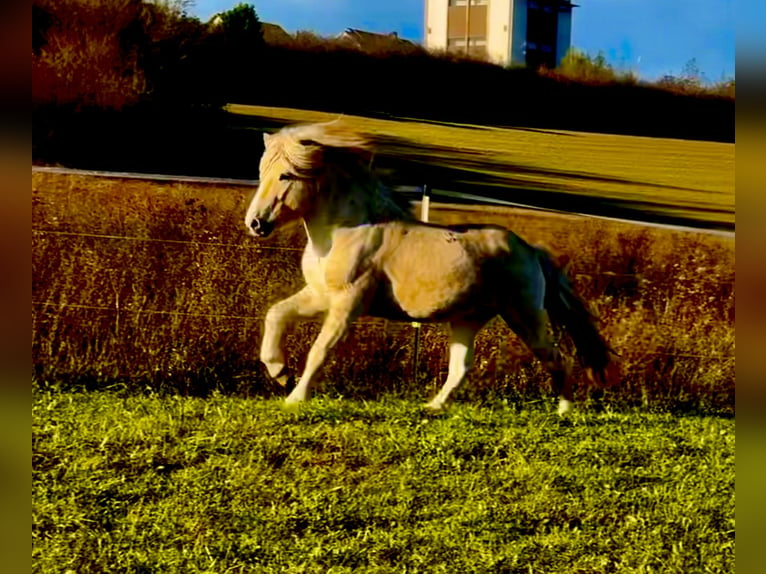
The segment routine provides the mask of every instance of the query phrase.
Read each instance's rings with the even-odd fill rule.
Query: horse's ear
[[[264,145],[267,145],[271,135],[265,132],[263,134],[263,139]]]

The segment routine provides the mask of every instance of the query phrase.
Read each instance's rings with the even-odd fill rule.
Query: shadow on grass
[[[633,220],[695,227],[733,230],[734,226],[723,221],[728,212],[702,205],[683,206],[691,215],[679,215],[672,212],[680,207],[671,201],[641,200],[585,195],[568,185],[567,181],[609,183],[628,186],[639,189],[650,185],[671,191],[703,191],[678,186],[655,184],[623,178],[607,177],[585,172],[575,172],[522,165],[496,160],[483,153],[455,149],[437,145],[423,145],[392,137],[379,137],[378,141],[384,149],[378,160],[378,166],[397,175],[388,182],[393,185],[420,182],[434,188],[433,197],[449,203],[476,204],[476,199],[460,198],[456,194],[468,194],[496,200],[521,204],[540,208]],[[530,186],[529,176],[560,179],[561,183],[538,181]],[[454,193],[439,194],[439,187]],[[704,215],[714,215],[714,221]]]
[[[487,131],[498,128],[500,126],[487,126],[443,121],[428,119],[421,119],[401,116],[397,116],[385,113],[372,113],[368,116],[392,121],[417,123],[447,127],[457,127],[475,130],[482,130]],[[509,126],[501,127],[502,129],[526,132],[577,138],[583,136],[579,134],[543,129],[527,127]]]
[[[484,153],[431,144],[427,145],[415,143],[409,140],[392,136],[376,136],[375,140],[382,147],[384,156],[393,156],[406,168],[410,163],[422,171],[430,168],[451,170],[455,172],[467,172],[481,183],[508,183],[512,188],[518,183],[528,183],[528,180],[513,178],[511,174],[519,174],[550,177],[575,180],[635,186],[649,186],[681,191],[703,191],[697,189],[638,181],[617,177],[606,177],[591,173],[552,169],[511,163],[506,160],[499,161]],[[541,183],[536,187],[564,190],[566,186]],[[456,173],[447,173],[453,179],[459,179]],[[492,175],[503,171],[504,175]]]

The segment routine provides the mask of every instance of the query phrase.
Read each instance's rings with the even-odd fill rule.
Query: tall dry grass
[[[168,98],[174,98],[176,107],[190,102],[221,105],[208,84],[227,81],[231,59],[242,69],[241,59],[251,59],[253,44],[243,41],[237,22],[215,28],[187,15],[189,0],[33,0],[32,92],[34,109],[47,109],[54,118],[56,112],[94,110],[129,110],[140,104],[161,103]],[[251,35],[260,42],[260,29]],[[219,68],[228,73],[216,74]],[[180,96],[190,91],[186,98]]]
[[[35,0],[33,5],[34,27],[39,37],[33,50],[32,61],[32,103],[61,105],[94,106],[110,109],[120,109],[137,101],[146,88],[146,78],[139,61],[138,46],[132,42],[135,28],[145,15],[146,5],[140,0],[68,0],[64,3],[53,0]]]
[[[246,237],[241,221],[247,189],[40,174],[33,174],[33,377],[38,384],[93,388],[117,385],[135,392],[145,390],[203,394],[213,389],[238,393],[268,393],[274,391],[257,359],[263,317],[269,305],[300,287],[299,257],[305,241],[300,225],[282,231],[263,244]],[[614,389],[578,387],[578,401],[604,406],[733,413],[734,405],[734,241],[716,237],[584,218],[561,217],[502,209],[463,208],[436,206],[431,217],[434,222],[478,221],[502,224],[570,259],[570,276],[601,318],[605,335],[621,355],[622,383]],[[356,323],[346,339],[339,344],[325,368],[322,392],[367,399],[388,391],[420,401],[440,386],[447,371],[446,332],[439,325],[422,325],[418,362],[413,373],[415,329],[409,324],[366,320]],[[551,399],[546,376],[532,356],[505,326],[496,320],[478,336],[476,369],[459,397],[465,400],[505,399],[512,404]],[[315,320],[298,326],[287,338],[291,367],[298,372],[319,325]]]
[[[697,66],[695,59],[690,60],[683,71],[676,75],[668,74],[655,81],[640,80],[636,71],[616,69],[606,61],[605,56],[600,52],[594,56],[572,47],[555,69],[539,68],[538,73],[542,76],[565,82],[572,81],[593,86],[615,85],[632,86],[643,85],[684,96],[721,98],[735,100],[735,80],[731,78],[709,83],[703,82],[703,75]]]

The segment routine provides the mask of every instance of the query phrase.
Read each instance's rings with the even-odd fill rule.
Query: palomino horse
[[[351,322],[361,315],[416,322],[447,322],[451,328],[448,377],[437,395],[425,406],[435,411],[443,408],[451,393],[462,384],[473,362],[475,334],[491,319],[499,314],[551,373],[554,389],[559,397],[559,415],[569,410],[573,399],[570,369],[547,330],[548,318],[554,326],[567,328],[584,366],[602,381],[610,363],[609,348],[595,326],[595,320],[560,269],[543,249],[531,245],[506,228],[480,225],[443,226],[421,223],[410,213],[408,204],[384,187],[370,171],[370,143],[360,135],[330,123],[286,127],[274,134],[264,134],[265,150],[260,162],[260,184],[247,205],[245,223],[252,236],[265,237],[277,226],[302,218],[308,238],[301,262],[306,285],[300,291],[272,306],[266,316],[260,358],[271,376],[286,387],[289,378],[282,341],[289,321],[325,314],[321,330],[311,348],[298,383],[285,399],[288,404],[308,400],[315,377],[333,346],[344,336]]]

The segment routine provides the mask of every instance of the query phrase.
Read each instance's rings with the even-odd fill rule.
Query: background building
[[[425,46],[429,48],[458,52],[465,52],[468,46],[468,53],[502,65],[524,65],[536,68],[542,65],[552,68],[556,67],[569,49],[571,42],[571,25],[572,9],[577,6],[566,0],[425,0]]]

